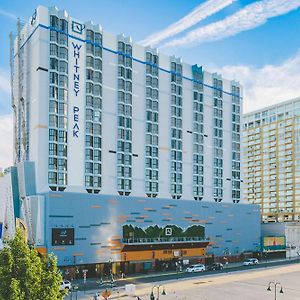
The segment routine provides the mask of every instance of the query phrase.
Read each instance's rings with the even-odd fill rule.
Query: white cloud
[[[163,30],[152,34],[146,38],[142,41],[140,43],[145,46],[151,45],[152,46],[156,45],[160,42],[175,35],[187,29],[208,17],[216,13],[232,3],[237,0],[209,0],[198,6],[190,13],[181,19],[174,23],[169,26]]]
[[[13,163],[13,117],[11,113],[10,115],[6,115],[0,116],[0,142],[1,140],[0,147],[0,167],[5,168],[11,166]]]
[[[226,78],[231,79],[235,79],[241,82],[244,87],[244,113],[282,102],[293,98],[300,97],[300,50],[296,55],[278,65],[266,65],[261,68],[258,68],[251,66],[240,65],[236,66],[225,66],[220,69],[214,68]]]
[[[258,1],[246,6],[237,12],[220,21],[196,29],[191,31],[182,38],[174,39],[163,45],[163,47],[186,46],[191,46],[197,44],[223,39],[227,37],[235,35],[241,32],[255,28],[262,25],[270,18],[285,14],[300,7],[300,0],[264,0],[262,1]]]

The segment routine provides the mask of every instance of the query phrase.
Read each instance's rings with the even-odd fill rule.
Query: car
[[[205,266],[202,264],[197,264],[189,266],[186,270],[187,273],[202,272],[206,271],[205,270]]]
[[[61,283],[60,287],[60,291],[66,290],[70,290],[71,288],[71,282],[67,280],[63,280]]]
[[[211,264],[209,267],[208,265],[208,270],[214,271],[217,270],[222,270],[224,267],[222,263],[215,263]]]
[[[254,258],[250,258],[245,261],[243,263],[244,266],[249,266],[258,264],[258,259]]]

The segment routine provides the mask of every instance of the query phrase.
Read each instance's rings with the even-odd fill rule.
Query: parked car
[[[244,266],[249,266],[258,264],[258,259],[254,258],[250,258],[245,261],[243,263]]]
[[[209,265],[207,269],[210,270],[214,271],[217,270],[222,270],[224,267],[222,263],[214,263],[210,265],[210,267]]]
[[[187,268],[186,271],[188,273],[200,272],[204,272],[205,270],[205,266],[202,264],[195,264],[197,265],[192,265]]]
[[[63,280],[61,283],[60,287],[60,291],[66,290],[70,290],[71,288],[71,282],[67,280]]]

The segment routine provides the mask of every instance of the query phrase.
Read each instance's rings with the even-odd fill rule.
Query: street
[[[135,295],[130,296],[126,296],[124,288],[120,286],[113,289],[112,296],[108,299],[137,299],[138,295],[142,300],[149,299],[153,285],[163,285],[165,289],[166,295],[161,295],[163,287],[160,288],[160,300],[180,299],[223,300],[256,299],[275,299],[275,294],[274,285],[271,285],[271,291],[267,291],[269,281],[280,282],[277,286],[277,300],[287,300],[300,299],[300,289],[299,285],[300,271],[300,264],[296,263],[289,265],[272,267],[261,269],[249,269],[233,272],[229,272],[226,274],[209,274],[211,273],[197,274],[190,278],[183,278],[145,283],[137,283]],[[76,299],[92,299],[96,291],[89,291],[85,292],[79,291]],[[157,299],[157,288],[153,288],[153,293]],[[279,293],[281,285],[284,293]],[[65,299],[71,299],[70,295]]]

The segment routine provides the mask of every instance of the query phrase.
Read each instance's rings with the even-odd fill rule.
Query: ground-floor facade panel
[[[60,192],[51,192],[38,196],[32,196],[28,199],[34,221],[32,231],[37,248],[48,253],[54,253],[58,258],[58,266],[64,266],[87,265],[101,263],[127,263],[132,261],[149,266],[151,262],[180,260],[184,261],[207,256],[235,255],[247,251],[260,251],[260,215],[258,206],[247,204],[236,204],[205,202],[190,200],[178,200],[121,196]]]

